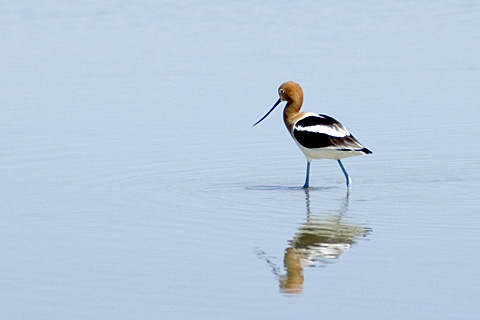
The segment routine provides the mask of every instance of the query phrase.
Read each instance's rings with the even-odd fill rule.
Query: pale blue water
[[[252,319],[317,317],[335,319],[475,319],[479,312],[480,153],[479,149],[480,53],[480,5],[475,1],[437,1],[287,2],[223,1],[217,2],[95,1],[78,3],[47,1],[8,1],[0,4],[0,106],[0,319]],[[277,86],[289,79],[301,84],[305,94],[305,110],[328,114],[340,120],[374,155],[345,159],[344,164],[353,180],[353,189],[348,194],[342,172],[334,161],[317,161],[312,164],[311,191],[302,191],[306,161],[284,128],[279,109],[255,128],[251,126],[277,101]]]

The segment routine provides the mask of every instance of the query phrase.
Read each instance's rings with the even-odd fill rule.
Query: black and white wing
[[[349,132],[342,124],[333,118],[326,115],[321,115],[310,113],[305,117],[296,122],[293,128],[293,136],[298,143],[305,148],[310,149],[316,149],[320,148],[331,149],[341,151],[358,151],[367,154],[372,152],[366,148],[352,135]]]

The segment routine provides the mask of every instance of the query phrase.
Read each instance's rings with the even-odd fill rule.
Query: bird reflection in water
[[[349,197],[348,192],[339,209],[320,215],[312,214],[310,207],[310,197],[309,190],[305,189],[307,216],[306,220],[298,230],[293,239],[289,241],[289,246],[285,249],[284,260],[285,273],[282,274],[280,270],[264,252],[258,252],[260,258],[266,261],[272,269],[272,272],[278,277],[281,292],[289,294],[297,294],[302,292],[304,280],[303,269],[309,267],[322,267],[332,262],[337,259],[354,244],[358,238],[365,237],[371,232],[371,228],[349,224],[343,222],[343,216],[348,211]]]

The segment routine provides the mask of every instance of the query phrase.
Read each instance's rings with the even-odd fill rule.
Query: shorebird
[[[321,159],[323,158],[336,160],[345,176],[348,189],[351,184],[351,180],[341,161],[344,158],[353,156],[371,154],[372,152],[361,144],[342,124],[330,116],[308,112],[300,112],[303,102],[303,92],[299,84],[289,81],[282,84],[278,89],[279,99],[267,113],[258,121],[252,126],[255,126],[263,120],[283,101],[287,102],[284,109],[283,115],[285,126],[298,146],[307,158],[307,166],[305,183],[303,188],[309,188],[310,165],[313,159]]]

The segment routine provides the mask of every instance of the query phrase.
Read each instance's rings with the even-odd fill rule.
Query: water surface
[[[0,129],[0,219],[0,318],[5,319],[174,319],[324,317],[335,319],[381,318],[472,319],[479,313],[479,200],[478,102],[480,98],[479,32],[480,6],[474,1],[377,2],[373,1],[338,3],[322,1],[279,2],[96,2],[70,3],[7,1],[0,5],[1,124]],[[312,164],[311,190],[302,190],[306,161],[284,129],[279,109],[254,128],[250,127],[276,102],[278,85],[290,79],[303,85],[306,110],[328,114],[342,121],[374,154],[343,161],[354,182],[348,193],[342,172],[334,161],[317,161]]]

